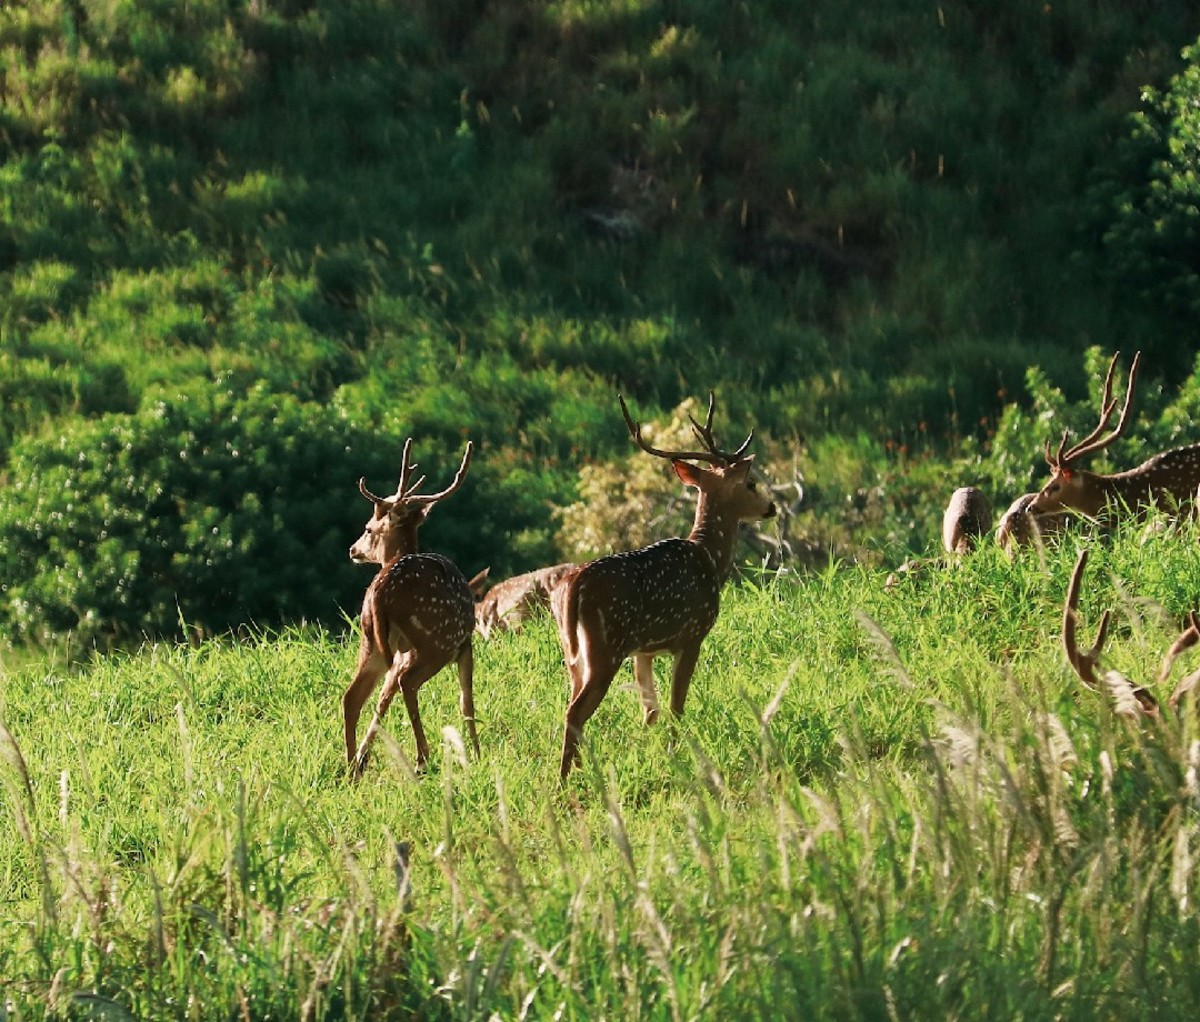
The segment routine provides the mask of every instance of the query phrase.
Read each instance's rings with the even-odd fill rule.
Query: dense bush
[[[199,388],[131,414],[114,414],[72,424],[51,441],[23,442],[14,450],[7,488],[0,490],[0,575],[3,579],[0,619],[16,635],[39,641],[70,629],[85,640],[176,633],[182,627],[201,634],[252,622],[267,625],[304,618],[336,623],[344,608],[352,609],[371,574],[349,562],[345,551],[370,510],[354,490],[359,472],[377,479],[393,476],[401,440],[385,442],[334,414],[258,389],[246,394]]]

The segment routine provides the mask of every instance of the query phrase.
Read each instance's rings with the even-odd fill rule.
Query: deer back
[[[1010,557],[1014,556],[1018,548],[1056,536],[1064,530],[1071,520],[1071,516],[1065,513],[1039,513],[1031,510],[1038,493],[1027,493],[1016,499],[1002,516],[997,526],[996,541]]]
[[[705,637],[717,619],[723,578],[708,551],[688,540],[673,537],[634,551],[613,554],[585,564],[566,576],[555,592],[555,608],[564,647],[573,658],[578,652],[579,633],[586,633],[588,643],[601,642],[614,660],[620,660],[636,652],[670,651]]]
[[[943,517],[943,545],[946,552],[954,554],[965,554],[974,549],[980,538],[990,531],[992,523],[992,509],[986,495],[976,487],[962,487],[954,490]]]
[[[1102,478],[1106,480],[1110,499],[1114,496],[1131,508],[1142,508],[1153,504],[1168,505],[1167,510],[1182,509],[1194,503],[1200,482],[1200,443],[1158,453],[1134,469]]]
[[[514,629],[528,619],[538,607],[550,607],[550,593],[562,578],[577,565],[571,563],[564,563],[518,575],[498,583],[488,590],[476,604],[476,628],[485,639],[495,630]]]
[[[383,566],[366,591],[362,611],[362,638],[389,659],[398,651],[420,650],[421,655],[448,660],[471,638],[475,624],[474,597],[462,572],[446,557],[433,553],[415,553],[398,556]]]

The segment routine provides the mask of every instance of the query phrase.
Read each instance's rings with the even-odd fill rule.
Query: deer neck
[[[700,492],[694,523],[688,539],[702,548],[711,556],[721,582],[726,579],[731,569],[735,539],[739,522],[735,517],[723,512],[721,508],[709,499],[708,495]]]
[[[419,522],[413,521],[401,524],[388,535],[382,560],[382,565],[388,564],[400,557],[419,552],[418,533]]]

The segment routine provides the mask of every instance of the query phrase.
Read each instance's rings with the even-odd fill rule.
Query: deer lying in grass
[[[942,537],[944,549],[951,554],[967,554],[976,547],[980,539],[990,531],[992,523],[992,509],[986,495],[976,487],[960,487],[954,491],[944,513]]]
[[[1023,495],[1013,502],[1001,518],[996,531],[996,541],[1010,558],[1014,558],[1019,547],[1032,544],[1036,545],[1061,533],[1070,523],[1071,517],[1067,512],[1049,513],[1037,513],[1030,509],[1037,496],[1037,492]]]
[[[562,563],[515,576],[498,583],[484,591],[487,568],[475,576],[470,583],[477,600],[475,607],[476,629],[486,641],[494,631],[516,630],[540,608],[549,609],[551,592],[566,575],[578,565],[571,563]]]
[[[362,775],[369,747],[395,694],[402,693],[416,743],[418,769],[428,761],[428,746],[418,710],[417,694],[422,684],[453,660],[458,666],[462,710],[476,756],[479,752],[473,700],[473,662],[474,598],[463,575],[449,559],[438,554],[418,552],[417,531],[434,505],[460,488],[472,456],[473,445],[468,441],[460,467],[449,487],[435,494],[416,494],[425,477],[410,482],[417,465],[410,463],[411,438],[404,445],[399,483],[396,494],[385,498],[374,495],[360,479],[359,492],[374,503],[374,511],[361,537],[350,547],[350,558],[357,563],[374,563],[382,566],[364,596],[361,623],[362,638],[355,676],[343,697],[346,757],[353,778]],[[383,675],[387,674],[374,716],[361,744],[356,747],[356,727],[363,705]]]
[[[1097,672],[1112,613],[1106,610],[1102,616],[1095,641],[1087,651],[1080,649],[1076,636],[1078,599],[1088,558],[1086,547],[1079,555],[1071,577],[1064,605],[1062,628],[1062,642],[1068,664],[1086,686],[1096,691],[1107,693],[1113,702],[1115,712],[1125,716],[1158,719],[1160,715],[1159,701],[1152,692],[1115,671]],[[1188,614],[1188,624],[1165,655],[1158,677],[1159,684],[1167,679],[1178,656],[1200,641],[1200,616],[1194,611]],[[1177,709],[1180,700],[1200,682],[1200,669],[1183,678],[1167,701],[1172,710]]]
[[[651,661],[657,653],[670,653],[674,659],[670,704],[672,714],[681,715],[702,642],[719,616],[720,591],[732,565],[734,542],[739,522],[774,516],[774,503],[756,491],[756,484],[749,477],[754,457],[745,455],[754,432],[733,452],[720,451],[711,433],[715,398],[710,394],[705,425],[691,421],[702,451],[663,451],[646,444],[622,397],[618,399],[631,437],[645,453],[669,460],[681,482],[700,490],[693,528],[687,538],[666,539],[643,548],[600,558],[572,570],[554,591],[552,602],[571,685],[559,773],[564,779],[577,762],[583,727],[603,700],[621,663],[631,656],[644,707],[644,722],[651,725],[659,716]],[[711,469],[690,465],[690,461],[707,463]]]
[[[1036,514],[1075,511],[1094,518],[1110,507],[1118,514],[1125,510],[1139,512],[1153,505],[1180,509],[1192,506],[1200,479],[1200,443],[1156,454],[1136,468],[1109,475],[1092,473],[1077,467],[1083,459],[1106,448],[1122,435],[1128,424],[1141,353],[1136,353],[1130,368],[1123,407],[1116,428],[1104,435],[1117,404],[1111,393],[1118,352],[1111,361],[1104,384],[1099,425],[1089,434],[1067,450],[1068,431],[1064,430],[1057,452],[1052,454],[1049,441],[1045,444],[1045,458],[1052,471],[1052,477],[1028,506]]]

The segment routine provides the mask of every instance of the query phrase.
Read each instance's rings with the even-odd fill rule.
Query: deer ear
[[[701,488],[705,473],[700,469],[685,461],[673,459],[672,465],[678,478],[686,485]]]
[[[705,484],[713,473],[708,473],[690,462],[680,461],[676,458],[671,458],[671,467],[675,470],[680,482],[685,486],[694,486],[698,489],[703,489]]]

